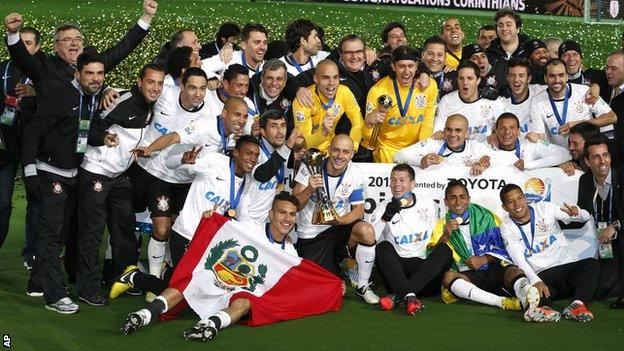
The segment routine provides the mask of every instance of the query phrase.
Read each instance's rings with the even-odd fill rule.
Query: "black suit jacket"
[[[596,189],[593,175],[590,171],[585,173],[580,177],[579,181],[578,196],[577,203],[579,207],[588,211],[593,217],[595,214],[593,200]],[[622,221],[624,218],[623,195],[622,183],[619,177],[619,172],[614,168],[612,168],[611,172],[613,192],[612,190],[613,197],[612,208],[613,212],[612,217],[612,221],[618,220]],[[608,209],[605,209],[605,213],[607,213]],[[597,200],[601,200],[599,196]]]

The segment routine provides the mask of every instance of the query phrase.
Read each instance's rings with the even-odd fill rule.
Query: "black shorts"
[[[179,214],[183,206],[191,184],[181,184],[171,183],[158,179],[154,178],[147,190],[147,205],[150,211],[150,217],[170,217]]]
[[[133,162],[129,169],[126,172],[129,178],[132,185],[133,204],[134,212],[139,213],[144,212],[147,207],[147,192],[150,187],[150,185],[156,178],[147,172],[135,162]]]
[[[335,225],[318,234],[315,238],[307,239],[298,239],[296,246],[299,256],[312,261],[331,272],[337,275],[339,274],[339,265],[342,260],[350,256],[348,245],[349,239],[353,226],[363,220],[358,220],[346,225]]]
[[[509,292],[505,290],[504,283],[504,277],[506,270],[513,265],[509,265],[503,266],[501,260],[495,260],[489,264],[488,270],[482,271],[473,271],[459,272],[466,276],[470,281],[472,283],[479,288],[486,291],[500,296],[504,295],[511,296]]]

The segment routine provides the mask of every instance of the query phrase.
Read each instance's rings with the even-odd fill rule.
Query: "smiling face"
[[[292,202],[281,200],[276,200],[274,203],[272,208],[269,212],[269,220],[270,220],[273,237],[275,241],[281,242],[292,229],[296,222],[297,212],[297,208]]]
[[[410,86],[413,82],[417,67],[416,61],[411,60],[400,60],[392,63],[392,69],[395,71],[397,79],[400,85],[405,86],[403,87]]]
[[[499,118],[496,124],[495,131],[496,136],[499,143],[499,148],[507,150],[513,149],[520,133],[520,129],[516,120],[512,118]]]
[[[72,28],[58,32],[55,38],[54,49],[57,53],[60,58],[72,65],[76,65],[78,57],[83,51],[83,37],[81,33],[77,30]]]
[[[423,56],[423,59],[426,66],[434,73],[440,72],[443,70],[445,63],[445,54],[446,56],[445,48],[443,44],[431,43],[426,46]]]
[[[455,18],[450,18],[444,22],[443,27],[443,39],[447,45],[455,50],[458,48],[461,48],[465,34],[462,29],[459,20]]]
[[[207,80],[202,76],[189,76],[186,82],[181,87],[180,97],[182,105],[185,109],[190,110],[198,107],[203,101],[206,93],[207,85]]]
[[[148,102],[155,102],[161,94],[163,88],[164,80],[164,72],[151,69],[147,69],[144,75],[144,77],[137,80],[137,84],[141,92],[141,93]]]
[[[265,53],[266,53],[268,45],[268,41],[267,37],[264,33],[257,31],[251,31],[248,40],[241,42],[241,47],[245,53],[250,63],[257,64],[263,62]]]
[[[408,45],[407,44],[407,39],[405,33],[401,28],[397,27],[388,32],[388,38],[386,42],[384,44],[389,47],[393,50],[400,46]]]
[[[583,157],[583,153],[585,142],[582,136],[578,133],[570,133],[568,141],[569,150],[573,160],[579,161]]]
[[[503,202],[502,206],[505,211],[509,213],[510,217],[515,220],[524,222],[530,218],[530,211],[525,194],[521,190],[517,189],[512,189],[503,196]]]
[[[543,48],[541,47],[533,51],[530,57],[530,62],[534,65],[541,67],[544,67],[547,62],[550,58],[550,54],[547,48]]]
[[[358,39],[345,41],[342,45],[341,52],[341,60],[344,65],[349,71],[353,72],[357,72],[361,70],[365,63],[365,50],[364,43]]]
[[[503,44],[510,43],[518,40],[518,36],[519,30],[514,19],[510,16],[502,16],[497,22],[497,31],[498,37]]]
[[[561,64],[551,64],[547,66],[545,74],[545,81],[548,86],[548,89],[552,96],[558,98],[563,97],[568,79],[568,75],[566,72],[566,67]]]
[[[473,68],[467,67],[459,70],[458,74],[458,78],[459,94],[462,99],[467,102],[475,102],[478,98],[478,86],[481,80],[476,74]]]
[[[582,60],[581,56],[577,51],[573,50],[569,50],[562,53],[561,59],[565,64],[566,72],[571,75],[573,75],[579,72],[582,64]]]
[[[284,144],[286,139],[287,126],[286,121],[283,117],[279,119],[268,119],[266,127],[260,129],[261,135],[275,148],[276,148]]]
[[[620,54],[613,54],[607,58],[606,66],[605,70],[608,83],[611,87],[618,87],[624,83],[624,55]]]
[[[260,151],[259,146],[254,143],[248,142],[243,144],[240,150],[234,149],[233,154],[234,161],[237,171],[247,174],[251,173],[253,169],[256,165],[258,161]]]
[[[611,167],[611,159],[610,154],[608,148],[606,144],[600,144],[596,145],[590,145],[585,156],[585,161],[592,171],[593,177],[602,178],[607,177],[608,174]]]
[[[245,102],[231,104],[228,108],[224,107],[222,115],[224,126],[225,131],[227,135],[233,134],[237,137],[240,137],[243,133],[244,129],[243,129],[247,121],[248,115],[248,108]]]
[[[530,78],[528,68],[523,66],[515,66],[508,69],[507,77],[508,83],[512,91],[515,96],[521,96],[528,90],[528,86]]]
[[[328,171],[334,174],[339,174],[345,171],[354,154],[354,148],[353,141],[346,135],[342,135],[335,136],[329,148],[329,154]]]
[[[20,32],[20,37],[26,47],[27,51],[32,55],[36,53],[40,48],[40,45],[36,43],[36,39],[35,34],[28,32]]]
[[[462,116],[453,115],[448,117],[443,131],[444,139],[447,143],[448,147],[453,150],[457,150],[463,145],[465,141],[468,136],[468,122],[466,118]]]
[[[264,91],[268,96],[269,98],[273,99],[277,98],[284,89],[286,84],[287,74],[285,69],[280,67],[280,68],[273,70],[264,70],[261,76],[261,84]]]
[[[460,186],[455,186],[448,191],[448,195],[445,197],[444,202],[450,212],[460,216],[464,214],[470,202],[470,197],[464,187]]]
[[[412,190],[416,185],[415,180],[410,179],[410,174],[406,171],[400,170],[396,170],[391,172],[390,179],[390,185],[393,198],[401,198],[405,194],[412,191]]]
[[[496,30],[481,29],[478,34],[477,43],[483,47],[485,49],[487,49],[492,41],[497,38],[497,35]]]
[[[313,79],[319,93],[320,93],[328,99],[332,99],[336,94],[337,89],[339,85],[339,74],[338,67],[332,62],[328,60],[323,60],[317,66]]]
[[[84,91],[89,94],[94,94],[101,88],[104,81],[104,65],[99,62],[93,62],[83,66],[81,70],[75,72],[75,77],[81,86]]]
[[[487,56],[485,52],[481,52],[479,53],[473,54],[470,58],[470,60],[476,64],[479,68],[479,74],[481,78],[485,77],[489,71],[490,70],[490,66],[489,61]]]
[[[234,78],[229,81],[223,80],[222,84],[225,91],[231,96],[242,98],[244,98],[248,92],[250,79],[248,75],[244,74],[239,74]]]

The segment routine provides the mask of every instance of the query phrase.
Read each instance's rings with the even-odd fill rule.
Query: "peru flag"
[[[202,219],[187,251],[179,263],[171,279],[170,286],[182,292],[189,305],[202,319],[206,319],[227,306],[237,298],[248,298],[251,303],[251,312],[246,324],[252,326],[264,325],[286,320],[333,311],[338,311],[342,303],[342,281],[335,276],[311,261],[301,259],[269,241],[263,228],[231,220],[219,215],[214,215],[207,219]]]

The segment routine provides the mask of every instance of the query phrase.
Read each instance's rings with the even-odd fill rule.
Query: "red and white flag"
[[[187,251],[179,263],[171,279],[170,286],[182,292],[190,307],[203,319],[207,319],[218,311],[227,307],[229,303],[237,298],[248,298],[251,303],[251,312],[246,324],[252,326],[263,325],[333,311],[338,311],[342,303],[342,281],[334,275],[314,263],[291,254],[269,241],[262,227],[258,227],[228,219],[220,215],[214,215],[207,219],[202,219]]]

